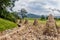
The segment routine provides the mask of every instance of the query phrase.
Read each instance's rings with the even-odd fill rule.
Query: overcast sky
[[[51,10],[52,9],[56,9],[60,10],[60,0],[19,0],[15,2],[15,7],[12,9],[15,11],[21,10],[21,8],[25,8],[29,13],[37,14],[38,15],[43,15],[41,14],[46,15],[48,15],[49,14]],[[51,12],[53,15],[59,15],[60,17],[60,12],[59,12],[55,10],[54,12]],[[49,9],[50,7],[51,9]]]

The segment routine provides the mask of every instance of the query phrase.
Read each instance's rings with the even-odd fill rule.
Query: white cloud
[[[20,0],[15,2],[15,7],[12,9],[15,11],[17,11],[21,9],[22,8],[24,8],[29,12],[40,15],[43,14],[48,14],[48,11],[50,11],[46,9],[50,8],[55,9],[60,9],[60,0]],[[55,14],[60,14],[56,12]]]

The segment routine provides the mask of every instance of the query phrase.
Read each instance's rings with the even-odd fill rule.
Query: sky
[[[30,13],[31,13],[39,15],[47,15],[52,14],[56,16],[60,16],[60,0],[19,0],[15,2],[15,6],[13,7],[13,11],[16,11],[17,12],[23,8],[25,8],[29,14]]]

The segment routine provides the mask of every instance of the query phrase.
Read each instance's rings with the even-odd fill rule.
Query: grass
[[[16,27],[18,26],[14,23],[10,21],[0,18],[0,31],[5,31],[3,30],[11,29],[15,27]]]
[[[60,20],[57,20],[56,23],[59,27],[60,25]]]
[[[17,25],[17,24],[7,20],[0,18],[0,31],[5,31],[3,30],[11,29],[18,26]],[[42,24],[45,24],[46,22],[46,20],[42,20],[38,19],[38,22]],[[34,19],[28,19],[29,23],[33,23],[34,21]],[[60,25],[60,20],[56,20],[56,23],[59,27]]]
[[[42,24],[46,24],[46,21],[48,20],[42,20],[38,19],[38,22]],[[24,19],[28,19],[31,24],[32,22],[33,24],[34,20],[33,18],[26,18]],[[60,25],[60,20],[56,20],[56,23],[59,27]]]

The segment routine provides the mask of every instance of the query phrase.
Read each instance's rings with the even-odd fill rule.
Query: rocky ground
[[[60,27],[57,27],[56,23],[54,19],[53,15],[50,14],[46,23],[46,25],[40,24],[38,24],[38,20],[36,19],[35,19],[33,24],[31,24],[33,25],[29,24],[28,20],[25,20],[24,24],[22,24],[22,20],[19,22],[18,27],[11,30],[8,30],[4,32],[6,34],[1,36],[0,35],[0,40],[60,40]]]

